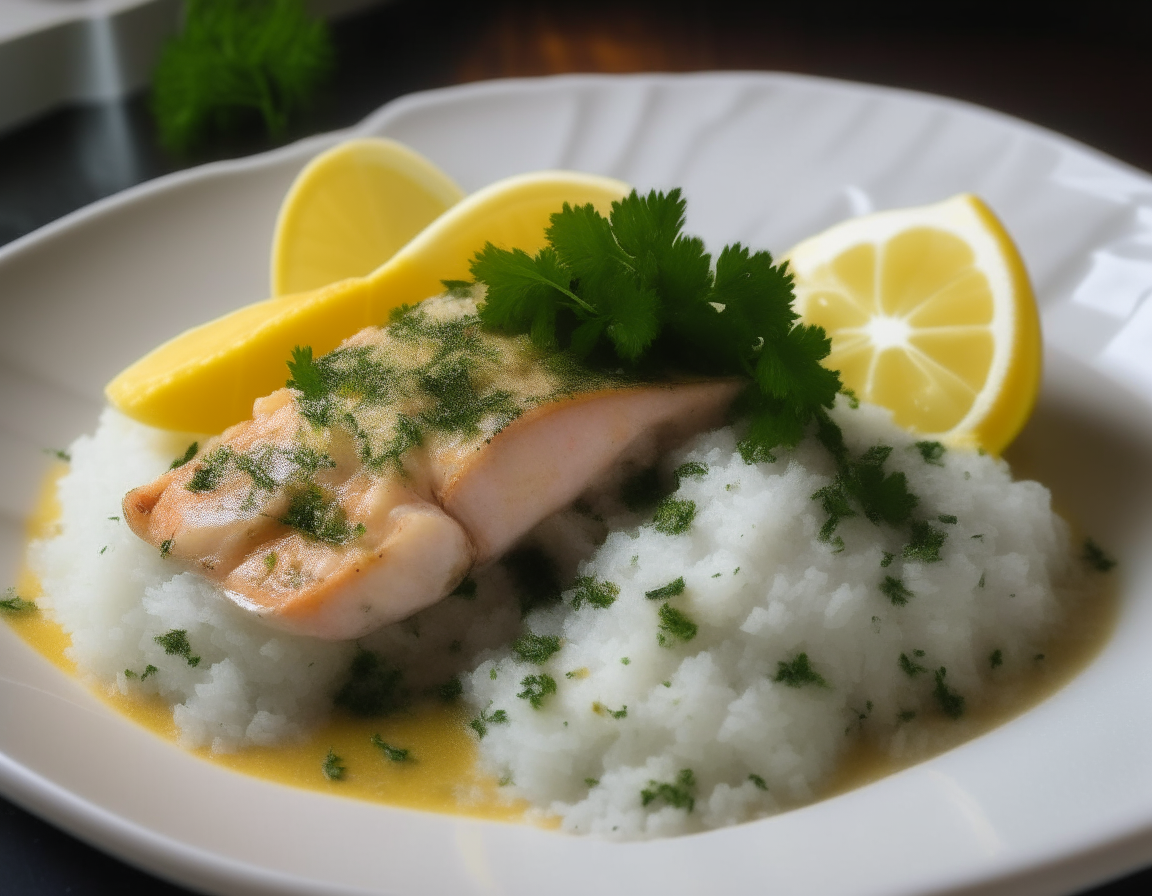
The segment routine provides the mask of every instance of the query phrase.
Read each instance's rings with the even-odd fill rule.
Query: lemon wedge
[[[380,138],[362,138],[348,141],[316,156],[296,177],[281,206],[273,238],[271,262],[271,292],[275,296],[307,291],[347,278],[366,275],[386,261],[443,212],[465,196],[453,180],[424,157],[396,141]]]
[[[551,171],[506,178],[469,196],[436,219],[381,266],[367,276],[347,279],[307,292],[276,297],[243,308],[177,336],[128,367],[105,387],[109,402],[131,418],[159,428],[214,434],[250,416],[254,400],[284,385],[287,377],[286,363],[294,346],[311,346],[316,356],[328,352],[363,327],[385,323],[392,308],[443,292],[442,280],[469,279],[469,259],[488,242],[533,253],[545,244],[550,215],[566,203],[591,204],[607,215],[612,202],[628,194],[630,187],[619,180],[575,172]]]
[[[1041,374],[1041,336],[1035,299],[1020,254],[1000,222],[979,198],[965,193],[935,205],[876,213],[846,221],[795,246],[786,256],[795,278],[796,308],[805,322],[825,327],[833,346],[825,365],[840,371],[843,383],[861,399],[890,409],[897,423],[932,440],[977,447],[998,455],[1023,427],[1035,403]]]

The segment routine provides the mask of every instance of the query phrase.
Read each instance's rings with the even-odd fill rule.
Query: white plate
[[[410,96],[388,105],[351,132],[392,136],[418,148],[470,190],[515,172],[562,166],[616,176],[643,188],[683,186],[689,199],[689,227],[714,248],[736,239],[779,252],[801,237],[860,211],[936,201],[960,191],[978,192],[1001,215],[1021,245],[1042,303],[1048,356],[1041,406],[1017,448],[1076,518],[1122,560],[1120,628],[1096,661],[1066,689],[1022,717],[943,756],[846,795],[756,823],[679,839],[620,845],[514,826],[399,810],[267,784],[205,763],[119,718],[0,627],[0,791],[70,831],[161,875],[220,893],[569,894],[804,893],[1065,893],[1152,859],[1152,707],[1152,552],[1140,550],[1152,537],[1152,178],[1058,136],[970,106],[902,92],[778,74],[718,74],[685,76],[577,77],[481,84]],[[218,164],[164,178],[88,208],[0,250],[0,403],[0,513],[0,580],[12,580],[21,545],[20,525],[46,462],[40,447],[61,445],[95,424],[103,383],[121,367],[169,335],[266,294],[268,243],[280,197],[304,162],[345,135],[325,135],[256,158]]]

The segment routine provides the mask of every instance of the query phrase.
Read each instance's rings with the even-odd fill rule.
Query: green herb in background
[[[215,134],[229,134],[256,117],[262,119],[271,137],[283,134],[290,116],[307,105],[333,66],[333,50],[327,24],[306,14],[303,0],[187,0],[183,29],[164,46],[153,78],[152,107],[162,144],[178,153],[193,149]]]

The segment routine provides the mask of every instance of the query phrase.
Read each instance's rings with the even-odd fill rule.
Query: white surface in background
[[[65,102],[91,102],[114,99],[146,86],[164,39],[177,30],[183,0],[0,0],[0,132]],[[310,11],[332,18],[352,12],[380,0],[307,0]]]
[[[530,828],[412,812],[281,787],[205,764],[115,715],[0,626],[0,791],[73,832],[150,870],[210,892],[234,894],[556,894],[618,896],[703,894],[1067,894],[1152,859],[1152,552],[1152,308],[1146,287],[1152,287],[1152,178],[1057,135],[975,107],[910,93],[787,75],[712,74],[691,76],[573,77],[480,84],[402,97],[346,133],[317,137],[264,155],[179,173],[112,197],[0,249],[0,496],[0,580],[11,580],[19,550],[19,515],[29,506],[47,460],[39,451],[93,426],[104,381],[140,354],[190,326],[265,296],[269,243],[280,199],[297,172],[317,153],[352,133],[399,138],[427,155],[469,191],[516,172],[564,166],[622,178],[641,188],[685,187],[689,227],[714,250],[735,239],[779,253],[799,239],[860,211],[934,202],[964,190],[982,195],[1018,241],[1038,291],[1047,342],[1041,404],[1013,451],[1059,497],[1060,507],[1119,558],[1120,625],[1098,658],[1067,687],[1023,716],[951,752],[848,794],[769,819],[701,835],[646,843],[612,844]]]

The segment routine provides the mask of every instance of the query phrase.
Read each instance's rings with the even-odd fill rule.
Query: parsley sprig
[[[806,425],[821,408],[830,407],[840,386],[839,374],[820,365],[831,349],[823,328],[799,323],[793,307],[792,275],[766,251],[752,251],[738,243],[724,247],[714,264],[701,239],[683,234],[686,204],[679,189],[640,196],[636,191],[614,204],[607,219],[591,205],[562,207],[547,230],[548,245],[532,256],[518,249],[504,250],[489,243],[472,259],[471,273],[488,288],[479,316],[489,328],[512,334],[528,334],[539,349],[568,352],[589,365],[748,377],[750,384],[739,404],[749,419],[748,441],[752,453],[799,442]]]

